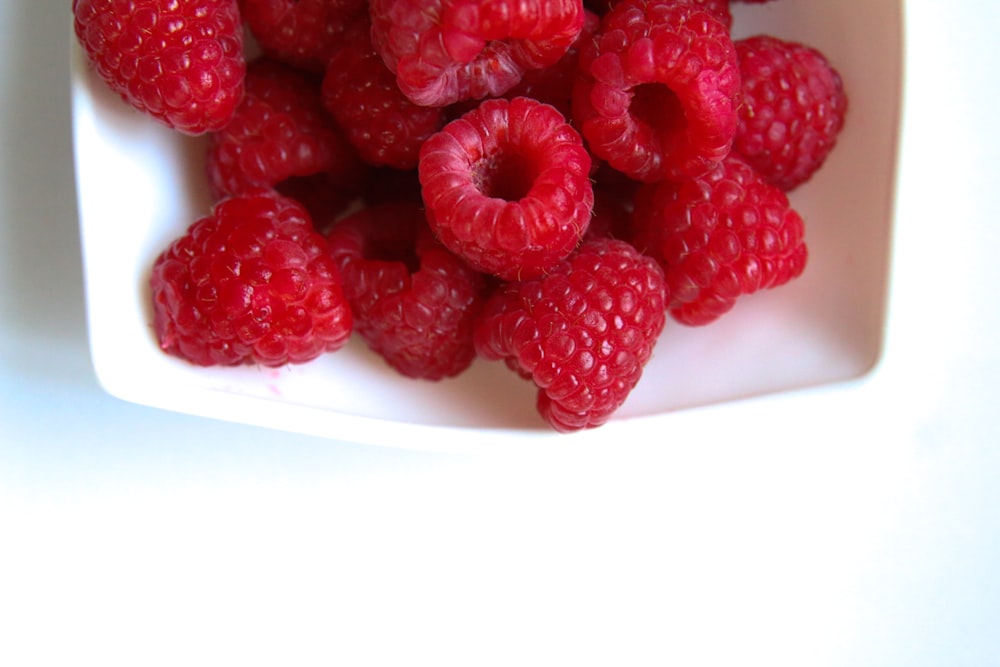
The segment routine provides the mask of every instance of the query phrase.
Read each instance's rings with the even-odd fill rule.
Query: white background
[[[88,356],[71,153],[68,78],[69,2],[8,0],[0,4],[0,455],[0,665],[410,665],[699,665],[983,667],[1000,664],[1000,415],[996,255],[1000,250],[1000,187],[996,33],[1000,10],[985,2],[913,0],[907,4],[906,98],[885,357],[871,376],[857,383],[678,414],[648,440],[594,448],[484,457],[422,453],[302,437],[142,408],[107,396],[95,383]],[[698,425],[718,418],[733,424],[731,440],[700,439]],[[771,437],[768,424],[797,423],[796,437]]]

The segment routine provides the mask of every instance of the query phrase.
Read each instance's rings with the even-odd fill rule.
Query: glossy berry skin
[[[101,79],[129,105],[182,133],[196,135],[221,128],[227,123],[243,95],[244,57],[241,25],[236,0],[179,0],[172,2],[157,0],[73,0],[74,31],[90,62]]]
[[[568,119],[572,114],[572,93],[578,67],[579,53],[581,45],[592,39],[600,28],[600,17],[593,12],[585,9],[583,26],[577,38],[562,57],[555,63],[546,67],[525,71],[519,83],[503,95],[510,99],[517,97],[529,97],[556,107]]]
[[[372,166],[387,166],[402,170],[416,168],[420,148],[424,141],[446,123],[444,110],[437,107],[422,107],[414,104],[400,91],[395,77],[372,46],[370,35],[370,21],[366,13],[347,27],[332,50],[322,84],[322,102],[364,161]]]
[[[591,161],[579,135],[555,108],[528,98],[488,100],[430,137],[421,148],[418,171],[429,224],[443,244],[479,270],[506,279],[521,279],[539,276],[568,255],[578,244],[589,224],[594,198],[589,175]]]
[[[667,181],[642,186],[636,193],[633,217],[633,243],[659,261],[665,269],[671,294],[670,313],[679,322],[689,325],[706,325],[730,310],[741,296],[784,284],[803,273],[807,259],[803,220],[790,204],[784,192],[767,182],[735,152],[707,175],[681,183]]]
[[[667,0],[622,0],[604,15],[598,36],[580,50],[579,77],[574,87],[573,118],[593,154],[636,181],[653,182],[668,178],[678,180],[704,174],[729,153],[737,126],[736,104],[740,85],[736,51],[726,25],[714,15],[694,5]]]
[[[314,200],[317,189],[326,190],[326,206],[332,212],[339,211],[355,193],[361,182],[361,161],[322,105],[319,78],[268,57],[259,57],[249,64],[246,79],[246,95],[230,122],[222,129],[210,135],[207,150],[207,171],[212,193],[216,199],[265,187],[276,188],[290,195],[307,190]],[[309,207],[316,214],[322,203]]]
[[[420,206],[415,203],[388,203],[360,210],[337,223],[329,232],[330,251],[343,276],[345,293],[354,315],[355,330],[378,355],[403,376],[434,381],[461,374],[475,358],[472,336],[473,323],[485,296],[486,278],[457,258],[433,237]]]
[[[321,73],[325,69],[331,48],[337,44],[347,23],[357,15],[367,13],[366,0],[239,0],[242,15],[248,28],[263,52],[272,58],[293,66]]]
[[[841,77],[822,53],[809,46],[768,36],[757,36],[736,41],[742,80],[738,127],[733,147],[768,181],[786,191],[790,191],[808,180],[822,166],[833,149],[844,125],[848,102]]]
[[[315,231],[305,209],[292,199],[265,192],[226,199],[216,205],[211,214],[195,222],[155,260],[150,281],[156,335],[163,350],[200,366],[252,364],[271,366],[306,362],[343,347],[350,335],[353,317],[342,291],[339,272],[328,252],[326,239]]]
[[[501,95],[518,83],[524,71],[552,65],[565,53],[581,31],[585,15],[580,0],[494,0],[488,3],[477,0],[369,0],[373,42],[388,68],[396,75],[400,88],[414,103],[424,106],[445,106],[457,102]]]
[[[733,20],[730,10],[730,2],[733,0],[672,0],[676,4],[687,4],[699,7],[708,11],[720,19],[727,28],[731,29]],[[585,0],[584,5],[602,16],[608,12],[611,8],[623,0]]]
[[[544,276],[533,280],[505,283],[488,300],[475,330],[476,351],[486,359],[501,360],[538,387],[537,409],[544,420],[556,430],[565,432],[600,426],[621,406],[641,377],[642,371],[664,326],[667,291],[662,271],[655,261],[639,253],[627,242],[604,238],[589,238],[575,253]]]

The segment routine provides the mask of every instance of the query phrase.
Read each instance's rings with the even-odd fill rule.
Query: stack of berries
[[[538,413],[556,430],[569,431],[602,425],[636,386],[668,319],[690,326],[705,326],[727,313],[743,295],[784,284],[802,274],[807,260],[804,223],[786,196],[821,168],[845,122],[846,98],[841,78],[822,53],[806,45],[764,35],[734,40],[729,2],[758,0],[73,0],[76,33],[97,74],[129,104],[181,133],[206,136],[205,176],[217,203],[160,254],[151,271],[154,325],[162,350],[200,365],[303,363],[340,349],[354,333],[406,377],[435,381],[461,374],[478,357],[502,362],[536,386]]]

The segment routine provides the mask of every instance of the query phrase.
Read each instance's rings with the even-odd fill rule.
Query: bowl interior
[[[169,409],[340,437],[342,421],[359,417],[373,430],[385,424],[547,433],[534,408],[535,390],[498,363],[479,360],[459,378],[433,383],[401,378],[355,338],[344,350],[304,365],[281,368],[196,368],[160,352],[152,331],[147,282],[149,269],[157,254],[210,206],[203,175],[203,140],[178,135],[132,112],[89,71],[74,40],[72,71],[73,112],[78,198],[92,356],[97,376],[107,391],[123,399]],[[751,296],[714,324],[693,329],[669,322],[640,383],[614,420],[656,416],[686,408],[843,381],[865,375],[878,360],[882,344],[901,88],[902,10],[898,2],[811,3],[781,0],[761,5],[733,3],[735,36],[767,33],[805,43],[822,50],[842,74],[850,100],[847,123],[832,156],[816,176],[790,196],[805,221],[811,259],[802,277],[779,289]]]

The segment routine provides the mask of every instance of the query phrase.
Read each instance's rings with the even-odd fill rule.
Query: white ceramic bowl
[[[535,389],[496,362],[478,361],[461,377],[436,383],[401,378],[356,339],[339,352],[304,365],[281,368],[197,368],[160,352],[152,330],[147,280],[154,257],[210,206],[203,177],[202,140],[178,135],[128,109],[88,69],[74,39],[71,82],[79,211],[92,358],[98,380],[109,393],[122,399],[164,409],[371,444],[444,447],[478,446],[487,441],[573,439],[550,431],[535,413]],[[733,3],[734,34],[740,37],[763,32],[806,43],[822,50],[843,75],[850,100],[849,116],[835,151],[815,178],[792,194],[793,203],[805,219],[811,258],[803,277],[785,286],[747,298],[709,327],[687,328],[670,321],[639,384],[608,426],[608,435],[657,433],[677,410],[855,379],[872,370],[880,355],[884,326],[902,77],[902,3],[897,0],[858,0],[835,3],[801,0],[776,0],[763,5]]]

